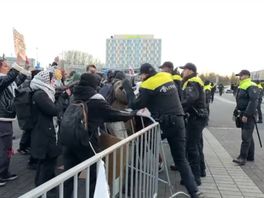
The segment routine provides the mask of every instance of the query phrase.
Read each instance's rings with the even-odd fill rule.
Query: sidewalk
[[[204,131],[204,152],[206,160],[207,168],[207,177],[202,180],[202,185],[200,188],[202,192],[204,192],[207,197],[224,197],[228,198],[243,197],[251,197],[253,198],[262,197],[264,198],[264,194],[260,190],[241,168],[240,166],[236,166],[232,161],[232,158],[223,147],[211,133],[206,129]]]
[[[207,169],[206,170],[207,176],[204,178],[202,178],[202,184],[199,188],[205,195],[208,198],[260,198],[264,198],[264,195],[261,191],[239,166],[237,166],[232,162],[232,158],[218,141],[211,133],[207,128],[203,131],[204,137],[204,151]],[[175,188],[174,192],[182,191],[186,193],[186,189],[180,185],[179,186],[180,178],[179,172],[172,171],[168,168],[171,181],[172,184]],[[159,188],[159,197],[170,197],[169,188],[164,184],[160,183]],[[166,152],[166,158],[168,162],[168,166],[172,163],[173,163],[169,152],[169,145],[163,142],[163,146]],[[165,172],[159,175],[162,179],[166,179]]]

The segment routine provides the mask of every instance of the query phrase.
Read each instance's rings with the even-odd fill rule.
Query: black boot
[[[241,166],[246,164],[246,160],[241,158],[237,158],[239,159],[234,159],[233,162],[236,163]]]
[[[200,178],[201,177],[206,177],[206,172],[204,168],[203,170],[201,170]]]

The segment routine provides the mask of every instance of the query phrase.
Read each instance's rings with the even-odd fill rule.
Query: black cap
[[[250,72],[247,70],[242,70],[237,74],[235,75],[237,76],[241,76],[246,75],[250,76]]]
[[[88,86],[96,89],[98,85],[98,79],[97,75],[88,73],[85,73],[81,75],[79,85],[84,86]]]
[[[164,62],[159,68],[167,67],[173,70],[174,67],[172,62],[166,61],[168,62]]]
[[[156,73],[156,71],[152,65],[148,63],[145,63],[141,65],[140,70],[140,74],[150,74],[151,75]]]
[[[197,69],[195,65],[192,63],[189,63],[185,64],[186,65],[179,67],[182,69],[187,69],[191,70],[195,73],[197,73]]]

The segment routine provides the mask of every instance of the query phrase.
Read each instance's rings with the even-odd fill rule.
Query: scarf
[[[41,71],[34,77],[30,84],[31,89],[34,91],[39,90],[39,89],[44,91],[52,101],[53,102],[55,102],[55,88],[50,84],[50,80],[49,71]]]

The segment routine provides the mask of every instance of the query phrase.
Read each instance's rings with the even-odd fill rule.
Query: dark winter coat
[[[88,130],[91,135],[92,135],[92,140],[91,140],[93,143],[95,147],[97,143],[98,127],[103,125],[104,121],[105,122],[126,121],[132,118],[133,114],[113,109],[104,99],[102,95],[98,94],[94,88],[87,86],[81,86],[79,85],[74,88],[73,94],[74,96],[74,100],[83,101],[87,101],[88,111]]]
[[[124,81],[123,86],[126,91],[128,95],[128,99],[132,101],[129,102],[131,109],[139,109],[147,107],[151,113],[155,120],[159,120],[161,116],[166,115],[184,115],[183,109],[180,102],[178,91],[172,79],[171,74],[164,72],[160,72],[153,75],[146,80],[142,82],[139,91],[139,96],[135,99],[134,93],[130,91],[129,84],[127,81]]]
[[[204,111],[206,108],[204,88],[204,84],[200,78],[195,74],[191,74],[183,80],[182,84],[183,90],[182,107],[183,106],[185,112],[190,114],[192,116],[196,116],[197,114],[196,110],[197,111]]]
[[[253,116],[255,115],[258,101],[259,93],[258,87],[257,87],[255,83],[254,83],[249,79],[245,79],[243,85],[241,85],[242,83],[240,82],[240,85],[237,93],[236,100],[237,104],[236,109],[237,110],[241,111],[243,114],[244,115],[248,117]],[[246,86],[243,86],[244,85]]]
[[[14,96],[9,87],[13,82],[16,82],[17,86],[18,86],[23,83],[26,78],[27,77],[23,75],[19,75],[19,73],[17,70],[13,69],[12,68],[6,76],[0,76],[0,119],[14,119],[16,115],[13,100],[14,102]]]
[[[63,98],[59,98],[55,105],[45,92],[41,90],[38,90],[34,92],[32,100],[33,102],[33,116],[35,125],[32,131],[31,144],[31,153],[34,158],[41,159],[52,158],[58,156],[61,151],[61,146],[57,143],[55,129],[53,121],[53,117],[57,116],[60,111],[61,111]]]

